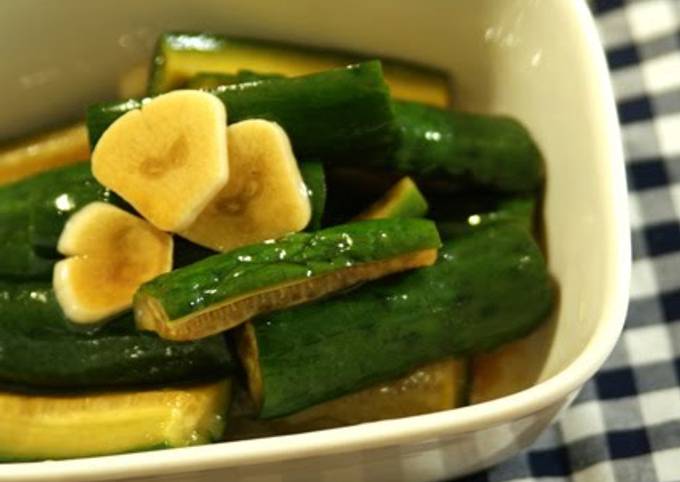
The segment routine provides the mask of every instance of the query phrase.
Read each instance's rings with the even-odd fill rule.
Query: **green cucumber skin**
[[[299,166],[301,174],[306,185],[312,210],[311,218],[306,230],[309,231],[315,231],[321,229],[325,207],[327,194],[327,190],[324,166],[319,162],[301,162]]]
[[[32,246],[32,235],[31,214],[32,200],[37,192],[44,190],[54,183],[54,176],[50,173],[41,174],[4,186],[0,187],[0,248],[3,254],[0,258],[0,278],[11,279],[47,279],[51,277],[54,261],[39,254]]]
[[[509,224],[498,224],[470,231],[445,244],[435,265],[368,284],[335,298],[261,316],[253,322],[258,348],[264,395],[261,418],[270,418],[285,415],[381,381],[397,377],[418,365],[443,357],[466,355],[491,349],[527,333],[545,319],[551,308],[553,297],[551,283],[540,250],[526,230]]]
[[[105,202],[126,208],[126,203],[111,191],[96,181],[92,174],[89,162],[79,164],[46,172],[42,175],[52,180],[42,188],[34,189],[31,195],[30,216],[32,245],[39,249],[47,251],[54,251],[65,224],[71,215],[89,203],[97,201]]]
[[[537,199],[534,197],[510,197],[500,201],[497,211],[480,214],[480,223],[509,222],[514,223],[521,227],[529,232],[533,232],[535,228],[535,224],[537,205]]]
[[[512,118],[455,112],[415,102],[394,101],[395,118],[401,135],[401,139],[395,152],[384,160],[379,159],[375,164],[407,173],[429,178],[443,174],[462,186],[471,183],[504,191],[523,191],[535,189],[540,185],[543,176],[541,156],[528,131],[518,122]],[[271,78],[272,74],[260,74],[246,70],[240,75],[198,74],[192,84],[205,87]]]
[[[251,70],[240,70],[234,74],[216,73],[206,72],[195,75],[186,83],[186,88],[192,89],[211,90],[223,85],[235,84],[262,80],[267,79],[285,78],[280,74],[255,72]]]
[[[33,279],[50,279],[55,261],[46,257],[41,256],[31,244],[31,226],[26,204],[13,203],[14,209],[0,209],[0,249],[3,254],[0,258],[0,279],[28,280]]]
[[[122,200],[98,183],[91,174],[88,162],[48,171],[10,185],[0,187],[0,247],[4,255],[0,258],[0,278],[24,280],[31,279],[51,279],[54,261],[58,256],[56,248],[59,237],[68,218],[79,209],[90,202],[97,201],[109,202],[121,206],[126,205]]]
[[[405,197],[389,207],[388,217],[423,217],[427,214],[428,208],[427,202],[420,192],[417,190],[415,191],[411,191],[405,194]]]
[[[445,239],[453,237],[475,227],[496,223],[512,223],[524,229],[531,234],[535,232],[537,209],[537,199],[533,196],[521,196],[499,197],[492,196],[481,199],[475,197],[448,201],[451,206],[455,205],[457,209],[452,213],[448,211],[442,220],[437,220],[437,226],[441,235]],[[439,210],[446,210],[446,206],[441,206]]]
[[[471,184],[508,192],[529,191],[539,187],[543,178],[543,168],[540,152],[526,129],[517,121],[508,117],[480,115],[452,111],[413,102],[394,101],[394,112],[401,139],[395,152],[387,158],[376,160],[375,165],[426,178],[446,177],[466,188]]]
[[[20,332],[28,336],[59,336],[71,332],[70,323],[58,305],[50,283],[42,281],[10,282],[6,281],[0,281],[0,326],[10,332]],[[0,343],[4,341],[4,337],[0,337]]]
[[[189,51],[199,53],[203,55],[209,54],[221,55],[224,49],[251,48],[255,47],[264,50],[270,50],[272,57],[283,56],[291,52],[336,59],[338,65],[345,65],[371,60],[364,54],[357,52],[328,49],[277,41],[234,37],[202,32],[169,32],[162,35],[157,43],[153,60],[151,77],[149,83],[149,95],[157,95],[169,90],[181,87],[181,85],[165,85],[164,71],[166,51]],[[383,58],[386,70],[395,73],[418,73],[439,77],[448,81],[448,75],[445,71],[415,62],[389,58]],[[256,74],[259,75],[276,76],[277,74]]]
[[[216,336],[193,342],[171,343],[152,334],[136,332],[131,312],[99,327],[80,329],[69,322],[58,305],[50,284],[45,282],[16,283],[0,282],[0,383],[18,390],[102,388],[132,385],[149,385],[217,378],[232,372],[233,362],[223,337]]]
[[[296,156],[301,159],[321,158],[330,160],[340,158],[382,157],[392,150],[396,133],[389,90],[384,80],[380,62],[372,61],[299,77],[270,79],[222,86],[211,92],[227,105],[229,123],[256,118],[274,121],[283,127],[290,139]],[[148,99],[91,105],[87,112],[87,125],[91,143],[93,147],[108,126],[124,113],[142,106]]]
[[[434,222],[421,219],[381,219],[336,226],[311,233],[307,232],[295,233],[279,240],[246,246],[229,252],[212,256],[194,264],[162,275],[142,285],[135,296],[150,296],[160,302],[169,318],[170,322],[222,302],[230,298],[286,283],[340,271],[354,265],[386,259],[421,250],[438,248],[441,244]]]
[[[229,374],[231,363],[222,337],[212,338],[206,341],[175,344],[165,343],[148,333],[112,336],[101,336],[93,338],[65,337],[37,338],[6,331],[9,339],[1,341],[4,356],[0,360],[0,379],[11,386],[50,389],[73,389],[155,385],[159,384],[214,379]]]
[[[428,202],[416,185],[412,180],[404,187],[403,180],[393,186],[378,202],[386,202],[382,207],[382,213],[381,217],[390,218],[424,217],[427,213],[429,208]],[[371,209],[369,208],[369,214]]]

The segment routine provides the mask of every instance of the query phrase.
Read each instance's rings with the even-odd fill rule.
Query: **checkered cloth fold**
[[[593,7],[610,68],[623,132],[629,187],[633,252],[631,302],[624,332],[612,355],[594,379],[587,383],[573,405],[527,452],[487,471],[462,479],[458,482],[543,481],[618,482],[680,481],[680,85],[680,0],[595,0]]]

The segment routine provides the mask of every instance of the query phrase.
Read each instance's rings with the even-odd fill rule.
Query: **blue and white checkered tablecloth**
[[[610,68],[623,132],[629,187],[633,252],[631,302],[624,332],[612,355],[597,376],[586,385],[572,407],[526,452],[487,471],[461,480],[466,482],[489,481],[549,481],[608,482],[680,481],[680,0],[596,0],[593,5]]]

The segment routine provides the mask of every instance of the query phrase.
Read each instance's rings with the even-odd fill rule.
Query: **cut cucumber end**
[[[424,217],[428,210],[428,202],[418,188],[415,182],[409,177],[404,177],[384,194],[384,196],[358,216],[357,219],[374,219],[400,217]]]
[[[198,91],[187,90],[171,92],[146,102],[139,109],[128,112],[115,121],[104,133],[95,148],[92,157],[92,171],[97,180],[118,194],[154,225],[165,231],[177,231],[187,228],[224,186],[228,179],[227,142],[224,132],[226,121],[226,111],[223,103],[213,95]]]

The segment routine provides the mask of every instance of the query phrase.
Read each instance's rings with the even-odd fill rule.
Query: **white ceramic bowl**
[[[88,102],[114,97],[116,80],[124,70],[148,57],[156,34],[167,29],[206,30],[359,50],[421,61],[450,70],[455,80],[455,103],[464,109],[509,113],[524,120],[538,140],[547,161],[546,234],[550,268],[560,285],[561,297],[556,318],[536,336],[542,349],[525,370],[539,374],[534,386],[515,394],[482,404],[446,412],[306,434],[165,451],[67,461],[2,465],[0,480],[100,480],[157,476],[173,480],[315,481],[388,480],[428,481],[468,473],[488,466],[521,450],[534,440],[601,365],[619,336],[627,304],[630,253],[625,179],[619,129],[605,61],[591,16],[582,0],[420,0],[416,2],[385,0],[345,0],[341,2],[254,0],[135,1],[131,0],[65,1],[27,0],[0,4],[2,75],[0,79],[0,137],[8,137],[79,114]]]

